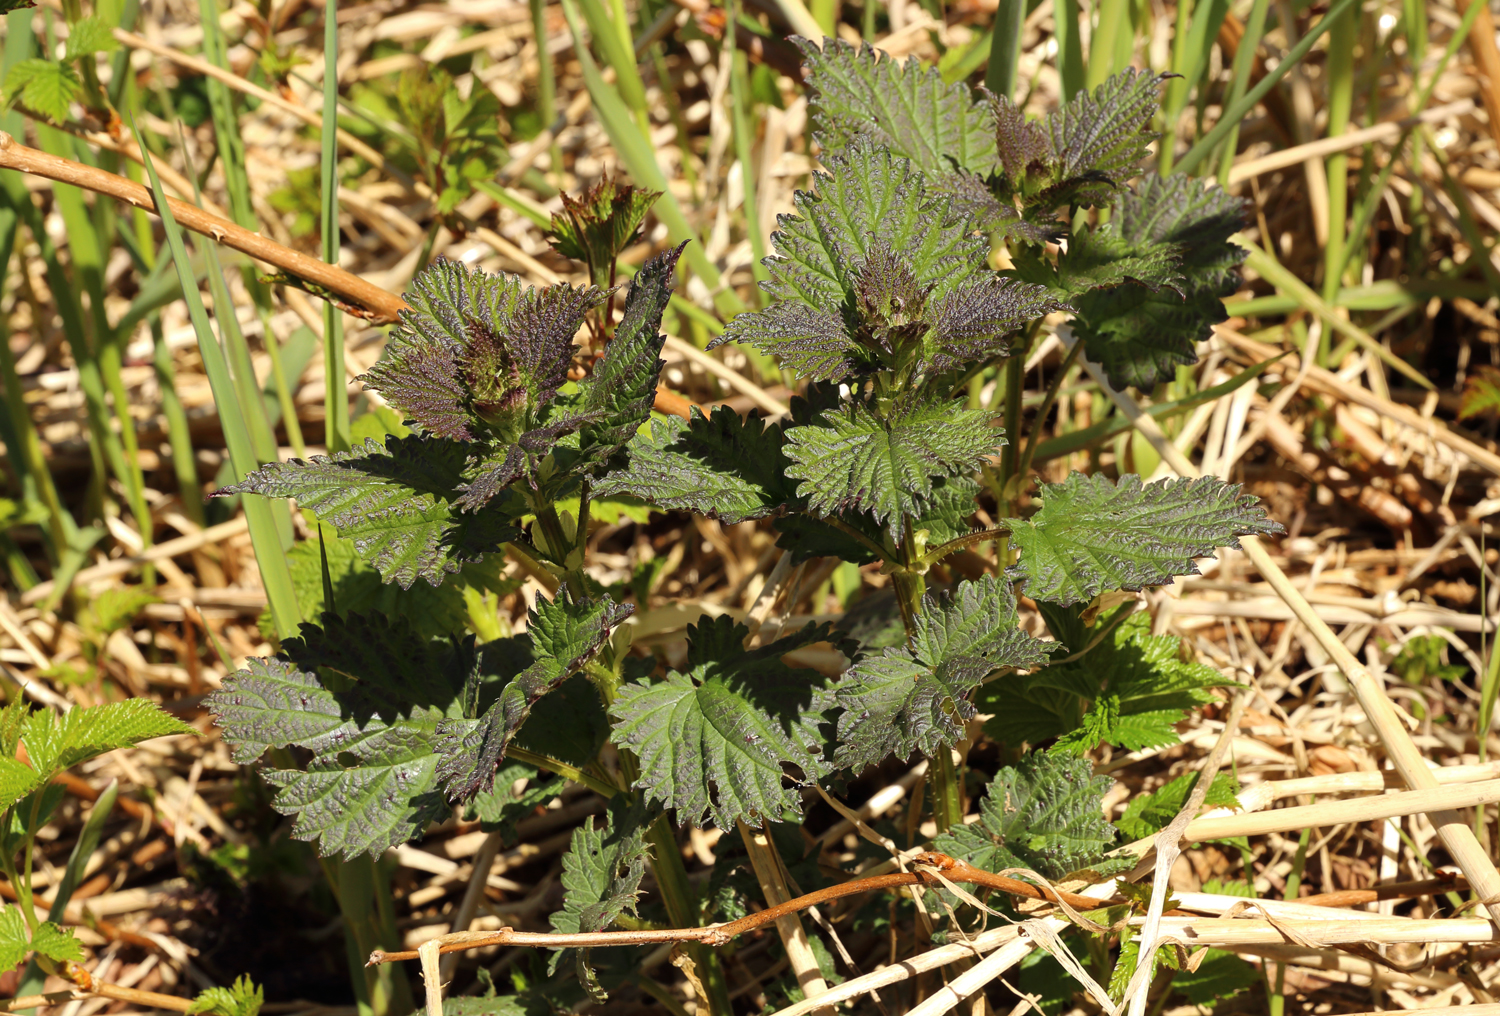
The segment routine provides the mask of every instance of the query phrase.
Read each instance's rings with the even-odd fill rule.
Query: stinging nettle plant
[[[1099,811],[1106,785],[1080,756],[1104,742],[1131,750],[1175,742],[1174,724],[1224,682],[1214,670],[1184,660],[1175,638],[1151,636],[1127,593],[1197,572],[1194,559],[1279,527],[1236,486],[1211,478],[1161,482],[1078,474],[1031,489],[1030,466],[1057,384],[1023,435],[1022,365],[1044,327],[1066,338],[1069,355],[1098,362],[1113,384],[1150,388],[1197,358],[1244,253],[1228,239],[1241,226],[1239,202],[1184,177],[1139,176],[1162,78],[1128,71],[1037,122],[1009,102],[835,41],[803,41],[823,168],[774,236],[764,309],[733,318],[719,341],[751,344],[806,384],[785,418],[770,421],[723,407],[687,419],[651,415],[677,247],[652,257],[631,281],[617,325],[610,310],[618,255],[633,239],[652,197],[607,180],[554,219],[554,245],[587,265],[591,286],[536,289],[441,260],[414,280],[385,357],[366,377],[413,429],[335,456],[267,466],[228,491],[292,498],[339,533],[392,584],[443,583],[464,565],[503,548],[559,580],[556,596],[536,601],[524,634],[483,643],[463,631],[432,639],[401,617],[329,611],[272,659],[252,662],[210,700],[241,763],[275,749],[276,806],[325,853],[377,853],[412,838],[456,806],[501,829],[574,778],[613,798],[603,825],[580,828],[565,863],[556,930],[593,931],[633,919],[648,858],[670,921],[682,927],[734,913],[722,892],[701,899],[683,872],[675,825],[712,823],[727,831],[801,819],[804,787],[851,777],[890,758],[930,757],[938,849],[988,868],[1023,867],[1049,877],[1114,870],[1119,833]],[[890,585],[843,622],[777,632],[718,616],[688,626],[685,662],[673,669],[630,650],[629,604],[612,598],[585,570],[590,504],[622,495],[731,524],[765,519],[794,566],[818,557],[879,566]],[[994,777],[976,825],[964,826],[963,755],[980,735],[999,741],[1016,761]],[[790,653],[831,644],[849,663],[836,679],[794,663]],[[1053,639],[1037,638],[1019,625],[1017,587],[1036,604]],[[695,946],[713,1011],[727,1011],[711,950]],[[579,954],[579,980],[598,992],[589,958]],[[994,378],[994,401],[970,396],[983,378]],[[573,344],[586,323],[595,360]]]

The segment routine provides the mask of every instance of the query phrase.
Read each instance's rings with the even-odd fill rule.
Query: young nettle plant
[[[559,786],[539,779],[518,799],[507,788],[537,765],[613,797],[604,826],[579,829],[565,863],[557,930],[595,931],[632,918],[648,856],[670,921],[681,928],[729,912],[720,893],[708,907],[685,877],[674,822],[742,829],[801,819],[804,788],[896,758],[931,758],[939,849],[978,865],[1028,868],[1049,878],[1107,869],[1120,834],[1099,812],[1105,786],[1080,756],[1103,741],[1131,749],[1174,742],[1173,724],[1223,680],[1135,619],[1133,591],[1196,572],[1194,559],[1279,527],[1239,488],[1213,478],[1146,484],[1138,476],[1075,475],[1037,489],[1038,508],[1022,515],[1032,457],[1056,384],[1022,445],[1021,383],[1025,356],[1047,320],[1119,384],[1151,385],[1193,359],[1242,254],[1228,239],[1240,222],[1237,202],[1182,178],[1130,180],[1146,150],[1159,79],[1131,71],[1037,123],[1008,103],[827,39],[821,50],[806,44],[824,167],[775,236],[766,309],[734,318],[721,340],[754,344],[807,384],[786,418],[768,421],[722,408],[686,419],[649,417],[663,339],[657,332],[680,247],[649,260],[630,285],[619,324],[586,378],[568,383],[579,328],[605,302],[616,259],[640,221],[645,199],[601,190],[569,205],[553,232],[599,285],[535,290],[442,261],[416,279],[385,359],[367,377],[416,431],[337,456],[268,466],[230,490],[293,498],[339,531],[393,583],[436,582],[505,543],[561,580],[556,597],[538,600],[523,635],[481,644],[470,634],[427,638],[402,618],[330,612],[227,683],[210,701],[243,763],[273,748],[302,748],[301,765],[270,771],[277,804],[324,853],[376,853],[413,837],[457,803],[499,828]],[[816,557],[879,564],[893,588],[894,640],[819,624],[772,638],[726,616],[689,626],[685,663],[669,672],[628,650],[628,605],[608,598],[584,571],[590,500],[618,494],[732,523],[768,519],[793,565]],[[967,826],[959,760],[980,710],[996,715],[983,729],[1020,760],[995,776],[975,826]],[[997,550],[986,575],[928,589],[933,570],[988,542]],[[788,660],[813,644],[833,644],[851,664],[836,680]],[[730,1012],[711,950],[695,953],[713,1012]],[[1018,624],[1017,583],[1039,607],[1054,639],[1036,638]],[[999,370],[997,402],[970,397],[971,380]],[[1002,240],[1011,268],[991,270],[992,235]],[[974,524],[986,486],[990,526]],[[556,506],[578,497],[576,519]]]

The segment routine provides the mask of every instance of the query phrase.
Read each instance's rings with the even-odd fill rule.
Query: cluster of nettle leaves
[[[645,855],[644,826],[661,815],[724,827],[799,818],[804,785],[919,752],[933,757],[961,741],[978,709],[997,714],[987,731],[1012,747],[1057,742],[997,775],[979,825],[949,832],[938,846],[986,865],[1025,865],[1052,877],[1093,865],[1117,842],[1081,753],[1105,741],[1132,749],[1174,741],[1173,725],[1221,679],[1119,609],[1100,611],[1100,595],[1167,582],[1238,536],[1278,529],[1238,488],[1211,478],[1153,483],[1078,474],[1038,488],[1030,515],[1000,520],[1013,561],[1004,572],[923,594],[927,570],[973,542],[981,472],[1008,440],[996,410],[966,406],[966,379],[1024,349],[1044,316],[1066,311],[1073,334],[1116,384],[1150,386],[1196,358],[1243,253],[1228,240],[1241,221],[1237,201],[1186,178],[1137,177],[1161,79],[1129,71],[1036,122],[1009,103],[831,40],[821,49],[805,43],[825,168],[775,234],[765,309],[734,318],[721,340],[751,343],[808,384],[785,419],[769,421],[722,408],[687,420],[650,415],[663,342],[659,329],[680,247],[650,259],[630,283],[621,320],[588,377],[569,382],[576,333],[610,294],[598,286],[524,289],[519,281],[441,261],[414,280],[386,357],[367,377],[415,432],[327,458],[267,465],[233,490],[295,499],[355,546],[391,584],[434,583],[509,542],[566,580],[553,600],[539,599],[523,635],[491,642],[420,636],[405,617],[332,613],[230,679],[211,701],[242,763],[274,747],[304,748],[297,766],[270,770],[278,807],[326,853],[378,852],[415,836],[457,804],[491,817],[537,797],[512,798],[508,749],[612,780],[599,752],[607,738],[620,749],[627,786],[604,830],[580,829],[563,875],[568,897],[556,927],[602,929],[634,904]],[[757,646],[745,626],[723,616],[689,627],[686,663],[666,673],[610,634],[634,609],[609,597],[582,573],[590,499],[621,495],[731,523],[769,519],[795,562],[818,556],[882,564],[900,595],[904,636],[876,649],[832,625],[812,625]],[[648,200],[610,186],[570,205],[557,241],[604,283]],[[852,664],[836,680],[787,662],[788,653],[823,642],[835,645]],[[1016,585],[1040,605],[1056,641],[1039,639],[1018,627]],[[1014,267],[997,272],[987,262],[998,233]],[[577,518],[556,506],[577,498]]]

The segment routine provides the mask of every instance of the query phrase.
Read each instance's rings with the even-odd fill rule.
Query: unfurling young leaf
[[[1253,497],[1241,493],[1240,486],[1209,477],[1160,481],[1146,485],[1138,476],[1126,474],[1116,484],[1102,474],[1090,476],[1072,472],[1062,484],[1042,484],[1040,510],[1029,519],[1012,523],[1011,540],[1021,559],[1007,574],[1027,582],[1023,592],[1033,599],[1064,605],[1086,601],[1104,590],[1133,590],[1170,581],[1174,576],[1198,574],[1194,558],[1207,556],[1220,547],[1238,547],[1238,537],[1282,532]]]
[[[783,216],[773,240],[777,255],[765,261],[771,277],[762,287],[774,302],[765,311],[737,315],[713,345],[740,340],[774,356],[802,378],[837,381],[890,369],[915,379],[930,370],[947,370],[970,358],[1004,354],[1007,337],[1029,321],[1062,306],[1045,287],[997,279],[986,263],[988,244],[941,194],[933,193],[915,164],[860,136],[826,162],[830,173],[817,175],[817,195],[798,191],[795,201],[799,216]]]
[[[264,1001],[264,990],[259,986],[254,984],[248,975],[242,975],[229,987],[215,987],[207,989],[197,996],[186,1011],[186,1016],[198,1014],[212,1014],[216,1016],[258,1016]]]
[[[1017,627],[1016,601],[1010,584],[987,576],[978,581],[961,583],[953,594],[926,597],[909,642],[901,647],[885,649],[854,664],[834,689],[843,712],[838,721],[839,744],[834,762],[857,772],[893,754],[903,759],[918,750],[929,756],[964,737],[964,722],[976,715],[968,693],[999,669],[1043,665],[1054,645],[1036,639]]]
[[[1088,760],[1054,753],[1035,753],[997,772],[980,806],[980,821],[973,825],[957,825],[934,840],[934,849],[964,860],[986,871],[997,872],[1010,868],[1027,868],[1053,881],[1080,870],[1093,869],[1104,875],[1122,866],[1103,857],[1117,843],[1117,831],[1103,816],[1100,803],[1111,782],[1107,777],[1094,777]],[[1135,864],[1133,858],[1123,865],[1127,869]]]
[[[578,198],[562,194],[563,212],[552,214],[548,238],[557,252],[565,257],[585,262],[593,285],[604,288],[613,284],[611,274],[619,254],[636,241],[641,222],[660,193],[624,184],[606,174]]]
[[[679,820],[700,825],[710,815],[718,828],[731,828],[740,818],[753,825],[801,814],[801,798],[792,783],[819,779],[833,770],[824,756],[824,736],[819,729],[833,703],[824,678],[813,670],[788,666],[781,658],[791,651],[835,637],[826,625],[810,625],[797,633],[748,651],[743,645],[750,630],[723,615],[688,627],[688,672],[671,671],[663,682],[623,684],[610,713],[617,722],[611,739],[639,755],[640,775],[637,785],[651,801],[677,810]]]
[[[630,805],[622,795],[611,800],[603,826],[590,821],[573,831],[569,852],[564,855],[561,881],[565,891],[562,909],[553,912],[549,920],[554,931],[565,933],[606,931],[623,913],[635,914],[648,851],[645,835],[647,818],[641,805]],[[578,979],[597,1001],[605,1001],[604,993],[588,963],[588,950],[582,949],[577,952]],[[549,962],[549,973],[555,971],[566,950],[554,952]]]

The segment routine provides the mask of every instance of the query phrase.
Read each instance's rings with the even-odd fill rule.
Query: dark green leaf
[[[622,794],[611,801],[603,827],[591,821],[574,831],[569,852],[564,855],[561,879],[565,892],[562,909],[552,913],[550,923],[555,932],[573,933],[606,931],[624,912],[635,913],[649,848],[644,835],[648,819],[639,805],[632,806]],[[588,950],[578,950],[579,979],[595,998],[602,1001],[603,992],[588,965]],[[549,972],[555,970],[563,954],[557,951],[550,961]]]
[[[1220,188],[1204,188],[1196,179],[1180,174],[1164,177],[1149,173],[1135,188],[1121,191],[1115,201],[1110,224],[1094,235],[1108,237],[1108,244],[1123,252],[1120,260],[1142,284],[1103,288],[1075,297],[1078,313],[1075,328],[1090,358],[1102,364],[1116,388],[1131,385],[1146,388],[1172,377],[1177,365],[1195,362],[1197,344],[1210,336],[1212,326],[1227,318],[1222,301],[1238,284],[1237,268],[1247,252],[1229,239],[1243,227],[1243,203]],[[1176,251],[1175,280],[1164,271],[1152,278],[1142,259],[1157,265],[1168,248]]]
[[[1085,601],[1105,590],[1136,589],[1169,581],[1172,577],[1199,573],[1194,558],[1206,556],[1223,546],[1238,547],[1238,536],[1282,532],[1252,497],[1241,493],[1240,487],[1214,478],[1163,480],[1148,485],[1129,473],[1116,484],[1100,473],[1090,477],[1073,472],[1062,484],[1042,484],[1040,510],[1028,520],[1012,523],[1011,544],[1020,551],[1020,563],[1010,570],[1011,578],[1027,580],[1026,595],[1064,605]]]
[[[1134,796],[1117,824],[1124,837],[1134,840],[1146,838],[1159,832],[1172,822],[1185,806],[1196,784],[1199,773],[1193,772],[1180,776],[1153,792]],[[1206,807],[1234,807],[1237,803],[1238,785],[1231,773],[1219,772],[1204,801]]]
[[[1174,976],[1171,985],[1172,990],[1186,996],[1189,1002],[1200,1007],[1207,1007],[1236,996],[1261,980],[1261,973],[1257,968],[1231,952],[1210,948],[1202,958],[1196,971],[1181,971]]]
[[[539,600],[529,616],[527,635],[536,652],[532,663],[508,682],[495,702],[481,715],[446,719],[438,725],[435,746],[439,759],[437,774],[451,801],[464,802],[492,785],[497,766],[512,738],[527,718],[534,703],[572,675],[601,647],[613,628],[631,614],[634,608],[605,599],[575,599],[564,585],[551,603]]]
[[[954,594],[927,595],[908,644],[861,659],[847,672],[834,690],[844,711],[838,722],[839,745],[834,762],[857,772],[894,754],[902,759],[917,751],[930,756],[962,739],[965,721],[976,715],[967,695],[997,669],[1044,664],[1053,645],[1034,638],[1018,628],[1015,598],[1009,583],[987,576],[978,581],[961,583]]]
[[[627,493],[636,496],[661,509],[690,511],[730,524],[777,514],[796,498],[793,486],[784,476],[788,464],[783,451],[783,429],[778,425],[765,426],[755,415],[742,418],[730,408],[720,406],[707,418],[694,409],[691,421],[673,417],[652,419],[650,429],[641,432],[628,444],[629,466],[606,476],[595,488],[600,495]]]
[[[1087,868],[1102,870],[1103,855],[1116,844],[1116,830],[1102,815],[1101,802],[1112,781],[1104,777],[1094,777],[1088,760],[1051,753],[1035,753],[996,774],[980,806],[980,821],[974,825],[956,826],[934,839],[934,849],[965,860],[984,870],[998,872],[1008,868],[1028,868],[1051,880]]]
[[[953,474],[975,470],[989,455],[1006,443],[1003,433],[992,425],[992,414],[984,409],[964,410],[945,402],[892,407],[883,419],[865,402],[853,400],[822,415],[814,424],[790,429],[786,434],[787,475],[803,481],[796,490],[812,514],[825,515],[866,510],[895,535],[903,515],[920,516],[932,505],[939,480]]]
[[[624,684],[610,712],[617,722],[612,737],[617,744],[635,750],[641,763],[638,785],[651,800],[677,809],[679,820],[701,824],[709,815],[720,828],[731,828],[739,818],[752,824],[801,814],[801,797],[787,780],[808,781],[827,775],[832,769],[823,757],[824,736],[820,729],[832,704],[824,678],[815,671],[787,666],[780,658],[795,649],[836,637],[827,626],[809,625],[800,632],[755,649],[743,648],[749,630],[725,615],[688,628],[688,672],[671,672],[663,682]],[[788,773],[787,766],[798,767],[800,774]]]
[[[409,588],[419,577],[436,586],[466,563],[473,563],[518,535],[511,523],[525,510],[520,504],[492,503],[477,513],[462,513],[455,503],[467,481],[468,450],[462,442],[417,435],[406,438],[388,438],[383,448],[373,440],[334,456],[267,464],[240,483],[220,489],[219,494],[250,493],[294,499],[353,542],[360,555],[375,565],[384,580]]]
[[[516,828],[517,823],[533,814],[538,806],[544,805],[557,798],[563,791],[569,782],[565,777],[542,773],[530,766],[518,763],[510,763],[500,768],[490,790],[482,791],[471,800],[466,818],[477,819],[485,832],[499,832],[506,843],[515,843],[517,835]],[[525,787],[518,793],[513,792],[513,787],[521,780],[527,780]]]

